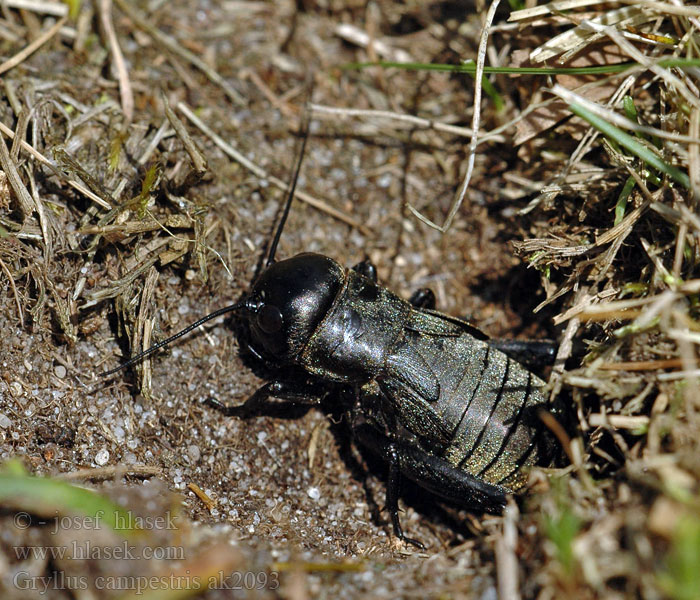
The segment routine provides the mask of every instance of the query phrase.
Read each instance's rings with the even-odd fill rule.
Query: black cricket
[[[404,535],[399,520],[398,500],[401,476],[408,477],[421,487],[458,506],[494,514],[503,510],[508,495],[523,491],[530,466],[551,463],[552,441],[537,413],[549,407],[542,389],[544,382],[511,356],[527,354],[533,359],[553,353],[551,343],[490,340],[466,321],[434,311],[435,298],[430,290],[419,290],[408,302],[377,283],[376,269],[367,260],[348,270],[327,256],[307,252],[276,262],[275,252],[291,207],[307,140],[305,133],[290,190],[263,269],[242,301],[214,312],[106,373],[106,377],[134,363],[206,322],[227,312],[237,312],[249,331],[247,347],[258,358],[275,367],[296,366],[308,373],[308,382],[270,380],[239,406],[227,406],[216,400],[209,401],[228,415],[246,416],[258,412],[270,398],[300,402],[318,402],[332,390],[337,391],[354,438],[388,462],[386,501],[396,537],[422,548],[421,543]]]

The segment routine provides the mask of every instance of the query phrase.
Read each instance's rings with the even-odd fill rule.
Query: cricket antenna
[[[288,195],[281,218],[271,242],[265,266],[269,267],[273,262],[283,229],[289,214],[301,168],[309,132],[310,116],[310,110],[307,106],[304,110],[300,126],[301,140],[293,179],[290,186]],[[246,298],[237,303],[217,310],[193,323],[174,335],[157,343],[145,350],[135,355],[117,367],[103,373],[101,378],[106,378],[120,371],[137,363],[154,352],[202,325],[206,322],[226,313],[233,312],[243,309],[246,305]]]
[[[306,145],[309,133],[310,117],[311,112],[308,106],[303,110],[302,120],[300,125],[301,141],[297,156],[298,156],[293,179],[290,186],[288,195],[281,218],[274,236],[270,245],[268,256],[265,265],[266,268],[275,262],[275,255],[282,232],[290,211],[296,188],[305,152]]]
[[[245,300],[237,303],[217,310],[193,323],[177,333],[168,338],[157,343],[145,350],[132,357],[127,361],[116,367],[102,374],[101,378],[106,378],[123,369],[133,365],[162,347],[183,336],[206,322],[226,313],[237,311],[245,306]]]

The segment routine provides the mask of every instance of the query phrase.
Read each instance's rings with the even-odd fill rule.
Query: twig
[[[0,65],[0,75],[20,64],[30,55],[55,35],[65,23],[68,17],[63,17],[44,33],[12,57]]]
[[[210,511],[216,507],[216,501],[207,495],[197,484],[191,482],[187,484],[187,488],[195,494],[204,505]]]
[[[128,474],[142,476],[155,476],[161,473],[161,468],[148,465],[136,465],[126,466],[121,464],[119,465],[91,469],[87,468],[71,472],[58,474],[57,477],[64,480],[104,480],[116,478]]]
[[[100,0],[99,7],[101,20],[110,49],[119,84],[121,102],[121,106],[128,125],[133,120],[134,104],[134,100],[133,93],[128,73],[123,55],[121,51],[113,23],[112,16],[112,0]]]
[[[185,103],[179,102],[177,108],[183,112],[187,118],[216,144],[223,152],[260,178],[265,179],[283,191],[287,189],[287,183],[270,174],[261,167],[249,160],[219,136],[199,119]],[[298,199],[359,230],[365,234],[370,233],[366,227],[344,213],[335,209],[326,203],[304,192],[297,190],[294,195]]]

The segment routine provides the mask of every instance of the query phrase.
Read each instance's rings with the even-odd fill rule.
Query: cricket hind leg
[[[512,359],[539,375],[545,367],[552,366],[555,362],[559,346],[557,341],[547,339],[539,340],[524,340],[495,338],[497,339],[489,339],[488,343],[490,347],[500,351]]]
[[[455,467],[443,459],[427,453],[414,443],[406,440],[392,439],[377,428],[365,423],[353,427],[354,435],[359,442],[384,459],[389,464],[389,474],[387,482],[386,507],[390,512],[394,532],[397,537],[420,548],[424,548],[420,542],[405,536],[400,524],[398,506],[398,499],[401,476],[407,477],[424,489],[460,507],[491,513],[500,513],[505,506],[508,490],[499,486],[487,483],[462,470]]]
[[[394,533],[399,539],[415,546],[420,549],[426,549],[420,541],[405,535],[400,523],[398,501],[401,483],[401,468],[399,451],[395,444],[373,427],[365,424],[353,426],[353,435],[359,441],[361,445],[370,449],[388,463],[388,474],[387,478],[385,508],[389,511]],[[384,439],[377,444],[379,436]]]
[[[400,539],[417,547],[424,550],[425,546],[419,541],[404,534],[400,523],[398,501],[400,491],[401,477],[401,462],[399,450],[395,444],[390,442],[386,447],[386,451],[389,467],[387,482],[386,497],[386,508],[389,510],[395,535]]]

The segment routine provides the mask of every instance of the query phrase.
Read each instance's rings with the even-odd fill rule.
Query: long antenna
[[[275,234],[271,243],[265,267],[269,267],[274,261],[277,248],[285,224],[288,217],[295,192],[305,152],[305,149],[309,133],[310,115],[310,110],[308,106],[304,110],[300,127],[300,131],[302,135],[301,145],[299,151],[293,179],[290,188],[283,212]]]
[[[179,332],[168,338],[159,342],[129,359],[129,360],[114,368],[102,374],[102,378],[108,377],[121,370],[135,364],[145,357],[151,354],[162,347],[183,336],[206,322],[226,313],[238,310],[245,306],[245,300],[241,302],[219,309],[200,319]]]
[[[300,128],[302,137],[293,179],[281,218],[271,243],[265,266],[269,267],[273,262],[282,232],[290,211],[302,164],[309,132],[310,116],[310,110],[307,105],[303,113]],[[137,363],[142,359],[188,333],[206,322],[219,316],[245,307],[247,301],[243,300],[235,304],[219,309],[200,319],[179,332],[139,353],[117,367],[102,374],[103,379],[121,370]]]

